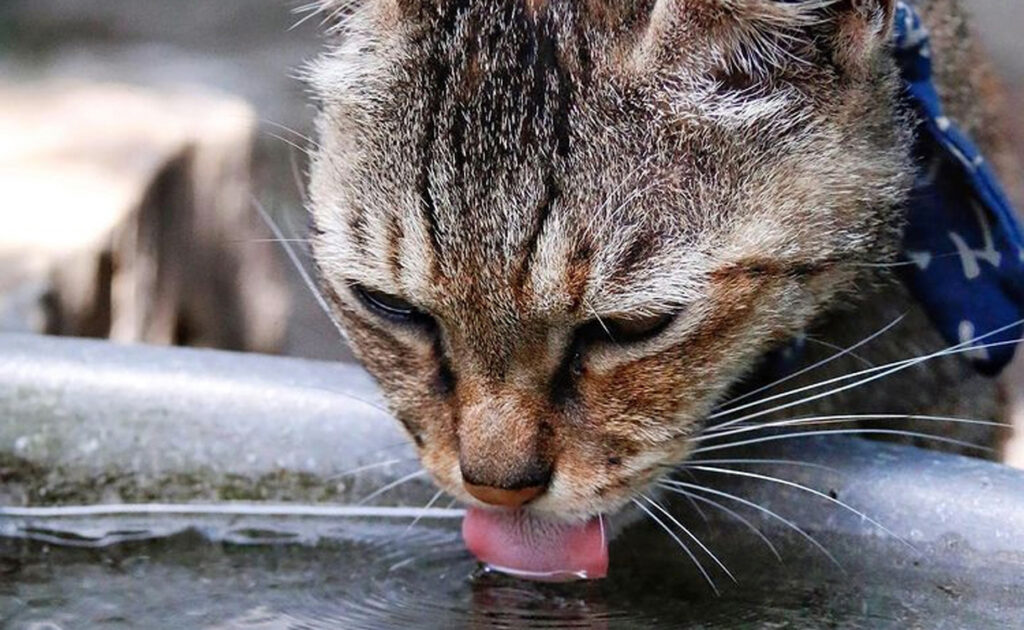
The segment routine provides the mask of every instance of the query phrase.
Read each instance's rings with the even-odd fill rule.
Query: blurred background
[[[313,112],[298,74],[322,45],[317,17],[302,22],[301,1],[273,0],[1,0],[0,5],[0,330],[102,337],[128,342],[194,345],[332,359],[347,357],[341,341],[271,237],[256,208],[257,203],[272,215],[301,254],[307,224],[302,209],[305,155]],[[1018,113],[1024,105],[1024,2],[1013,0],[969,0],[985,44],[1008,83]]]

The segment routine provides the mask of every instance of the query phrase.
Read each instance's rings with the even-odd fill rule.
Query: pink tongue
[[[463,536],[468,549],[480,560],[495,570],[529,579],[548,581],[565,581],[577,579],[601,579],[608,574],[608,552],[601,518],[597,517],[585,523],[572,525],[538,520],[521,511],[498,512],[469,507],[463,523]]]

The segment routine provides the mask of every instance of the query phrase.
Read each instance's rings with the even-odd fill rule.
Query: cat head
[[[325,287],[360,359],[380,383],[395,414],[416,441],[423,464],[442,488],[469,503],[528,503],[535,514],[577,520],[616,509],[673,463],[685,458],[710,409],[765,353],[796,334],[864,276],[867,267],[891,258],[899,230],[899,207],[909,185],[908,128],[897,102],[897,76],[887,49],[893,2],[885,0],[505,0],[366,0],[326,5],[337,17],[337,40],[310,72],[321,109],[311,185],[315,259]]]

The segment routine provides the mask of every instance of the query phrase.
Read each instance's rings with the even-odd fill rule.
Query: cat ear
[[[830,61],[854,72],[868,67],[874,57],[888,42],[897,0],[657,0],[650,9],[648,30],[641,42],[645,58],[671,59],[678,52],[715,49],[749,67],[770,67],[776,62],[805,57],[811,54],[826,52]]]
[[[841,0],[829,9],[835,28],[833,38],[833,48],[836,62],[852,71],[867,69],[878,51],[889,43],[893,29],[893,22],[897,0]]]
[[[342,37],[349,33],[350,22],[358,15],[368,17],[378,26],[394,26],[400,21],[423,17],[423,11],[432,5],[438,5],[438,0],[316,0],[300,8],[299,12],[305,14],[298,23],[313,22],[317,23],[330,35]]]
[[[357,6],[363,4],[362,0],[316,0],[316,1],[303,5],[293,11],[301,17],[292,28],[308,23],[316,24],[331,31],[339,29]]]

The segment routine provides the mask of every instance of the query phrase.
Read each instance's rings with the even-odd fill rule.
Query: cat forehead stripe
[[[535,171],[536,177],[523,177],[523,187],[536,188],[539,201],[524,200],[523,204],[536,206],[531,215],[503,217],[508,223],[503,240],[487,233],[477,247],[485,247],[488,264],[505,255],[516,269],[514,284],[521,289],[526,288],[537,247],[561,193],[555,173],[555,162],[569,155],[574,86],[571,74],[565,69],[557,24],[546,15],[531,15],[512,4],[499,11],[455,2],[449,6],[431,42],[425,43],[426,68],[420,80],[429,99],[422,110],[416,159],[419,166],[416,187],[432,253],[430,280],[435,282],[458,271],[445,264],[447,250],[466,246],[459,242],[465,225],[486,209],[467,203],[468,194],[458,193],[474,186],[495,167],[504,171],[490,173],[495,178],[515,179],[517,170]],[[518,128],[517,143],[494,142],[493,138]]]

